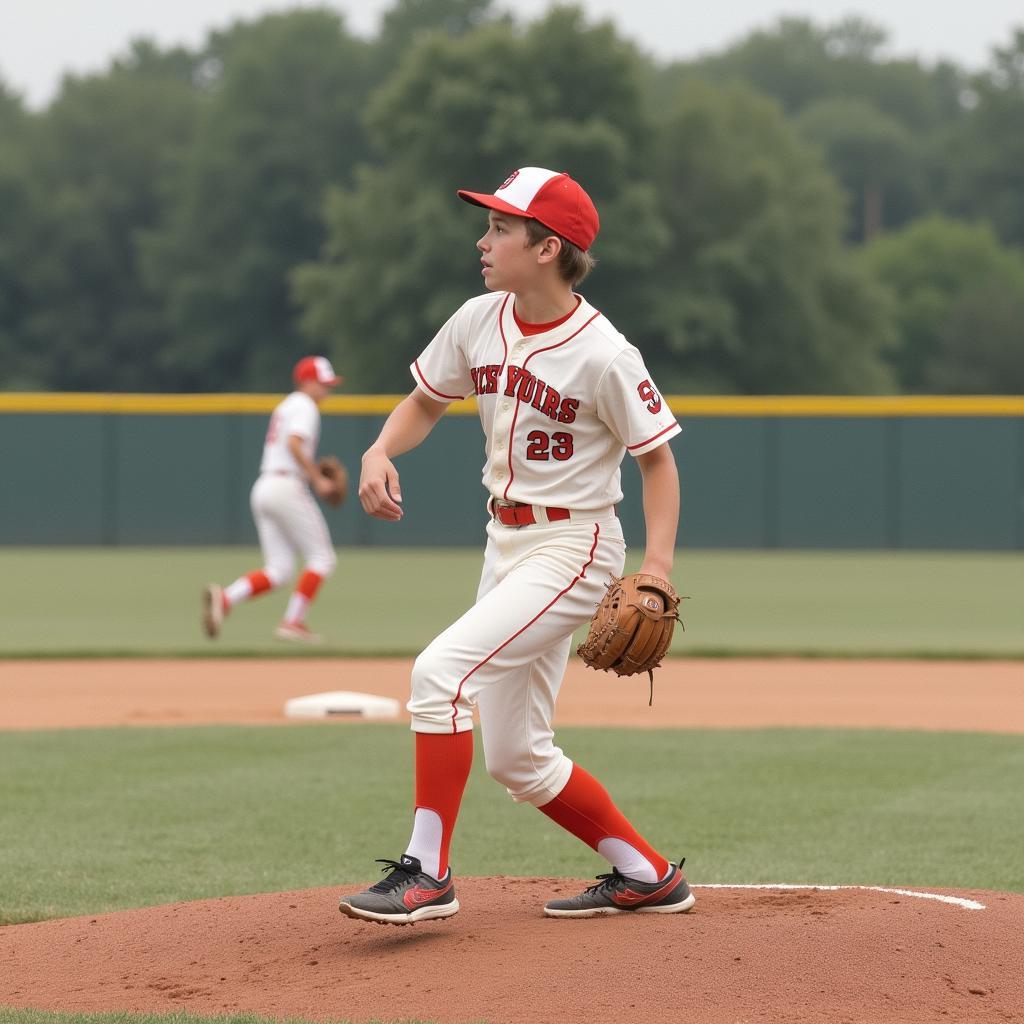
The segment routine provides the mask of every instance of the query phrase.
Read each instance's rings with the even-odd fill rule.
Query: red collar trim
[[[567,322],[579,308],[582,300],[580,296],[576,296],[576,305],[566,314],[560,318],[544,324],[535,324],[524,321],[519,316],[513,303],[512,313],[517,327],[525,337],[536,335],[549,331]]]

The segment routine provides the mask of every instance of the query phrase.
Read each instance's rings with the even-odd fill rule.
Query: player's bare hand
[[[651,556],[647,556],[643,561],[638,571],[641,574],[645,574],[655,576],[670,582],[673,567],[672,560],[665,558],[658,558]]]
[[[397,521],[402,518],[401,495],[398,473],[391,461],[382,453],[371,448],[364,454],[358,493],[363,509],[368,515],[388,521]]]
[[[311,480],[311,484],[314,491],[318,498],[325,499],[333,493],[334,486],[330,480],[318,472],[313,475]]]

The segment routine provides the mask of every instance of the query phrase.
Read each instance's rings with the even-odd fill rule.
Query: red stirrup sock
[[[574,764],[569,781],[556,798],[539,808],[544,814],[599,853],[598,846],[604,839],[618,839],[631,847],[651,864],[659,879],[666,877],[670,863],[650,846],[615,805],[606,790],[597,780],[578,765]]]
[[[415,808],[435,811],[441,822],[441,834],[437,878],[442,878],[447,870],[450,844],[463,794],[471,767],[473,754],[473,734],[471,729],[462,732],[439,734],[416,733],[415,748],[416,777],[415,796]]]
[[[254,597],[273,588],[270,580],[264,571],[258,570],[246,574],[246,578],[249,582],[251,587],[250,597]]]
[[[303,573],[298,582],[296,588],[296,593],[301,594],[309,603],[314,599],[322,582],[324,577],[314,571],[306,569]]]

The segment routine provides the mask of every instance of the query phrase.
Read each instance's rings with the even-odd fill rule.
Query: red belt
[[[504,525],[518,527],[536,524],[537,522],[534,512],[534,506],[527,504],[511,503],[511,504],[494,501],[492,505],[494,518]],[[570,512],[567,508],[548,507],[544,509],[548,522],[562,521],[570,519]]]

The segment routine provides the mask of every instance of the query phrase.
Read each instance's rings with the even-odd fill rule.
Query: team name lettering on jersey
[[[544,415],[557,422],[572,423],[576,418],[576,411],[581,403],[579,399],[564,397],[554,388],[538,377],[520,366],[510,365],[505,369],[505,379],[502,393],[507,397],[512,397],[530,405]],[[476,395],[495,394],[499,393],[501,365],[490,364],[470,369]]]
[[[681,430],[666,400],[660,394],[640,352],[583,297],[568,320],[543,334],[523,336],[515,320],[511,293],[487,293],[468,300],[448,320],[410,367],[420,391],[434,399],[448,402],[474,395],[486,440],[486,456],[481,475],[483,486],[493,498],[551,507],[592,510],[606,508],[622,500],[620,463],[626,452],[638,457],[675,437]]]
[[[483,366],[471,368],[470,372],[476,395],[496,394],[498,390],[498,380],[501,369],[500,364],[490,364]]]

